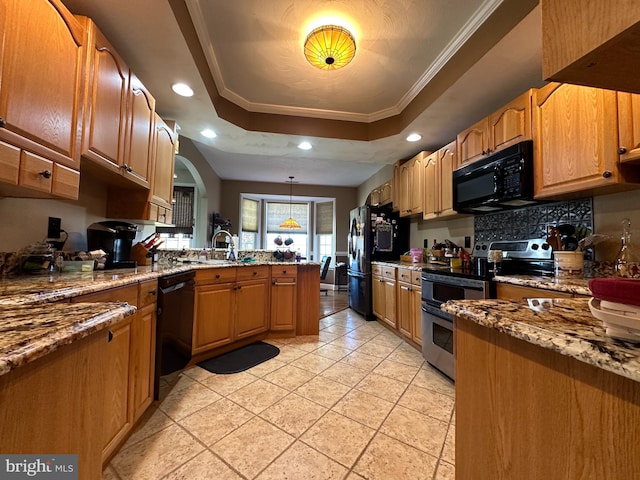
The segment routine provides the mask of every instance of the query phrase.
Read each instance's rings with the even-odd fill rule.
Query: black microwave
[[[488,213],[506,209],[516,208],[538,203],[533,198],[533,141],[524,141],[493,154],[483,159],[453,171],[453,202],[455,211],[463,213]]]

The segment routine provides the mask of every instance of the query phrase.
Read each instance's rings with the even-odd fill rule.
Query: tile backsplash
[[[559,202],[539,204],[518,209],[476,216],[474,220],[474,235],[476,241],[509,240],[521,240],[533,238],[547,238],[550,226],[556,226],[562,224],[570,224],[588,234],[594,232],[592,197],[582,199]]]

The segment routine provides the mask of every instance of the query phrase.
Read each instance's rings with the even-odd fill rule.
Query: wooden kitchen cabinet
[[[613,91],[567,84],[551,83],[536,91],[535,102],[534,181],[534,197],[541,199],[557,199],[578,195],[591,195],[599,193],[610,193],[638,187],[640,172],[631,165],[621,165],[618,152],[617,94]]]
[[[270,329],[274,331],[291,331],[295,332],[296,322],[297,280],[297,268],[294,264],[284,266],[273,266],[271,273]]]
[[[125,141],[127,121],[127,107],[129,88],[130,71],[128,66],[94,23],[87,19],[86,26],[89,32],[89,55],[90,69],[85,108],[86,119],[84,123],[82,146],[82,155],[102,168],[120,177],[128,175],[125,154]]]
[[[379,319],[391,327],[392,329],[397,330],[396,299],[397,295],[396,288],[396,267],[383,264],[381,265],[377,264],[372,266],[373,277],[372,277],[374,286],[372,287],[373,305],[373,314]]]
[[[397,274],[398,279],[397,286],[397,323],[398,331],[403,334],[406,338],[420,345],[422,344],[421,311],[421,271],[417,271],[409,268],[397,267]]]
[[[412,290],[411,294],[412,308],[412,340],[417,344],[421,346],[422,344],[422,313],[421,309],[422,303],[422,288],[421,271],[412,271]]]
[[[231,283],[225,283],[195,287],[194,310],[193,355],[231,343],[233,339],[233,321],[234,293],[235,281]],[[198,282],[196,273],[196,286]]]
[[[165,122],[156,113],[154,122],[153,153],[151,168],[151,186],[149,190],[141,190],[129,191],[125,189],[113,188],[109,190],[107,209],[107,215],[111,217],[140,219],[165,224],[171,224],[172,218],[173,179],[177,136],[174,131],[175,122]]]
[[[390,180],[379,186],[375,188],[371,191],[369,201],[372,206],[380,206],[388,204],[393,201],[393,194],[392,196],[393,189],[392,185],[394,181]]]
[[[622,91],[640,93],[640,80],[637,74],[640,69],[640,3],[634,0],[621,0],[614,2],[606,0],[590,0],[586,2],[578,0],[541,0],[542,35],[542,65],[543,79]]]
[[[397,282],[397,327],[400,333],[411,339],[413,333],[412,302],[411,270],[406,268],[398,267],[397,272],[398,281]]]
[[[194,311],[193,354],[199,354],[268,331],[269,266],[246,266],[242,267],[227,267],[196,271],[196,281]]]
[[[107,358],[105,362],[104,379],[106,387],[104,396],[105,422],[103,433],[102,462],[106,463],[124,442],[135,424],[153,401],[153,391],[155,355],[157,280],[150,280],[71,298],[72,303],[111,302],[125,302],[138,307],[137,313],[112,326],[108,335]]]
[[[622,92],[617,92],[618,108],[619,141],[618,148],[619,158],[621,163],[632,162],[636,163],[640,162],[640,95]]]
[[[6,196],[78,198],[83,102],[87,72],[86,52],[87,33],[80,21],[70,14],[59,0],[3,1],[0,6],[3,16],[0,33],[5,32],[0,52],[0,77],[2,81],[0,92],[0,139],[3,143],[2,164],[9,163],[10,173],[0,176],[0,192]],[[15,151],[9,152],[5,144],[20,149],[20,170],[27,169],[27,173],[16,179],[14,174],[17,164]],[[33,170],[34,164],[38,164],[38,170]]]
[[[482,119],[457,135],[457,150],[458,164],[453,168],[458,168],[520,142],[532,139],[532,105],[533,89],[529,89],[499,109],[488,117]]]
[[[433,153],[426,158],[424,164],[424,189],[423,212],[423,219],[428,220],[446,217],[457,213],[453,208],[453,200],[452,173],[457,163],[457,156],[456,141],[453,142]]]
[[[237,276],[236,304],[237,308],[234,335],[234,339],[240,339],[261,333],[266,332],[268,328],[269,286],[269,266],[247,266],[245,267],[238,267]]]
[[[399,187],[400,189],[400,216],[404,217],[413,216],[422,213],[423,191],[423,167],[424,161],[429,152],[420,152],[410,160],[402,164],[399,171],[400,179]]]
[[[403,163],[402,161],[398,161],[394,163],[393,170],[393,176],[391,181],[392,207],[392,211],[396,212],[400,212],[400,206],[402,202],[401,185],[401,167]]]
[[[133,417],[130,400],[132,396],[131,381],[130,383],[132,343],[132,316],[127,318],[109,328],[107,351],[105,361],[104,381],[105,391],[103,409],[104,414],[102,462],[105,463],[124,441],[132,426]]]
[[[117,374],[115,365],[109,363],[112,347],[118,348],[114,342],[126,337],[119,337],[108,344],[108,334],[106,329],[60,347],[45,356],[0,376],[0,423],[2,427],[0,438],[0,451],[4,454],[40,453],[45,454],[78,454],[78,479],[100,480],[102,476],[102,443],[97,439],[102,439],[111,419],[104,409],[108,398],[114,396],[114,390],[108,390],[105,375],[111,378]]]
[[[457,316],[456,320],[456,420],[456,477],[466,479],[599,479],[628,479],[640,477],[640,462],[637,429],[629,427],[640,423],[640,386],[637,382],[540,346],[532,344]]]

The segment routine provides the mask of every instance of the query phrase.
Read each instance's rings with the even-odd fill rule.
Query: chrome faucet
[[[234,246],[233,239],[233,235],[228,231],[226,230],[220,229],[216,231],[215,231],[211,239],[211,245],[213,250],[215,247],[215,238],[222,233],[226,234],[229,238],[230,239],[229,244],[229,248],[235,247]]]

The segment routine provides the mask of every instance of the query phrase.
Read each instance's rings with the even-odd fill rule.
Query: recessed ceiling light
[[[312,145],[308,142],[306,141],[302,141],[298,146],[298,148],[304,150],[308,150],[312,149]]]
[[[177,83],[172,85],[172,90],[177,94],[186,97],[190,97],[194,95],[194,90],[193,92],[192,88],[185,84],[181,83]]]
[[[412,133],[406,137],[406,141],[411,142],[415,142],[421,140],[422,136],[421,135],[416,133]]]
[[[209,129],[205,129],[200,132],[201,134],[202,135],[208,138],[216,138],[217,136],[217,135],[213,130]]]

